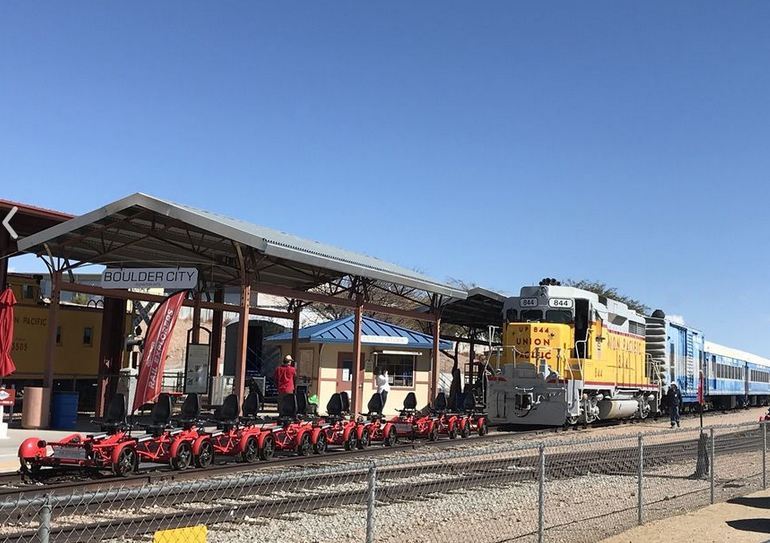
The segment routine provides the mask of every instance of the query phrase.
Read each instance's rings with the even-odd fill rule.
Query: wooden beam
[[[369,303],[364,303],[363,307],[365,311],[369,311],[377,313],[386,314],[405,317],[428,322],[436,322],[436,316],[432,313],[422,312],[411,310],[407,310]]]
[[[431,377],[431,382],[429,402],[430,404],[438,393],[439,389],[440,361],[440,352],[439,348],[440,344],[440,318],[437,317],[435,322],[433,324],[433,345],[432,354]]]
[[[210,339],[209,386],[209,398],[211,395],[211,388],[213,384],[213,377],[218,376],[219,362],[221,354],[221,350],[223,326],[223,311],[220,309],[214,309],[212,317],[212,330]],[[220,304],[224,302],[224,290],[220,288],[215,290],[214,297],[214,302]]]
[[[294,364],[297,369],[299,369],[299,333],[300,321],[301,307],[297,306],[294,310],[294,314],[292,330],[292,353],[291,355],[294,361]]]
[[[251,293],[251,289],[250,284],[246,283],[242,286],[241,297],[241,310],[239,316],[235,377],[235,381],[233,389],[233,393],[237,395],[240,400],[244,398],[247,356],[248,346],[249,318],[249,312]]]

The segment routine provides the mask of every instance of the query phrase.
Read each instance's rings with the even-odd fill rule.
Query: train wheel
[[[274,456],[275,452],[275,441],[272,435],[269,435],[264,438],[262,446],[259,450],[259,458],[264,461],[270,460]],[[255,440],[254,440],[256,445],[256,438]]]
[[[470,437],[471,430],[470,427],[470,422],[466,422],[466,423],[462,428],[460,432],[460,436],[463,438],[466,438]]]
[[[358,449],[364,449],[370,445],[370,437],[368,428],[364,428],[362,432],[361,437],[358,441],[357,446]]]
[[[310,434],[306,431],[301,437],[297,445],[296,450],[297,454],[301,456],[305,456],[309,455],[313,447]]]
[[[182,442],[179,446],[175,457],[171,459],[172,468],[176,470],[183,470],[188,468],[191,464],[193,460],[192,448],[188,442]]]
[[[39,464],[36,464],[29,460],[20,460],[20,470],[23,477],[25,477],[34,482],[38,480],[40,476],[40,472],[41,468]]]
[[[206,439],[201,442],[199,452],[197,456],[195,456],[195,465],[200,468],[204,468],[208,467],[212,463],[214,456],[214,452],[212,442],[208,439]]]
[[[120,452],[116,461],[112,467],[114,474],[119,477],[124,477],[135,471],[137,463],[137,455],[135,449],[129,446],[125,446]]]
[[[321,455],[325,454],[327,447],[327,441],[324,433],[319,434],[316,442],[313,447],[315,453]]]
[[[397,442],[397,435],[396,431],[394,427],[390,427],[385,438],[384,443],[386,447],[390,447],[394,446]]]
[[[244,462],[249,463],[253,463],[257,461],[260,457],[260,453],[259,448],[256,437],[251,436],[246,440],[243,451],[240,456],[240,459]]]
[[[488,427],[486,421],[484,421],[479,425],[478,430],[478,435],[480,436],[484,436],[488,434]]]

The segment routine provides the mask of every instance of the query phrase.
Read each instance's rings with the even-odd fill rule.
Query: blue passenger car
[[[738,407],[746,405],[766,405],[770,396],[770,360],[748,353],[710,342],[705,342],[705,360],[704,367],[706,378],[706,391],[709,401],[714,407],[725,409]]]
[[[666,353],[668,374],[664,381],[666,385],[675,382],[681,391],[683,403],[697,403],[699,372],[703,359],[704,345],[704,336],[700,331],[678,322],[673,322],[666,318]]]

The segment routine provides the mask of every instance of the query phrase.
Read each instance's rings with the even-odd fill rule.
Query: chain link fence
[[[746,424],[586,439],[565,439],[564,434],[555,434],[536,443],[510,438],[458,442],[451,450],[397,452],[377,460],[326,458],[321,466],[318,457],[308,459],[309,467],[295,467],[269,473],[254,471],[187,481],[121,486],[120,479],[98,491],[52,492],[42,487],[0,498],[0,542],[69,542],[92,541],[184,543],[197,542],[322,542],[443,542],[450,540],[485,542],[593,542],[640,524],[760,490],[766,487],[767,426],[763,423]]]

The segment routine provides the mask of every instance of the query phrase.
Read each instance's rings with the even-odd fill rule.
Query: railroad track
[[[54,506],[55,517],[76,513],[118,516],[74,525],[56,524],[51,533],[51,541],[72,542],[98,540],[125,534],[137,534],[164,528],[203,522],[209,524],[234,520],[244,516],[269,517],[342,505],[366,503],[368,466],[360,462],[356,465],[336,467],[320,476],[318,470],[304,469],[289,477],[285,474],[242,474],[215,484],[210,481],[184,483],[176,482],[161,486],[130,489],[120,499],[114,490],[76,493],[70,501],[60,500]],[[456,462],[444,459],[421,464],[413,470],[407,465],[387,465],[377,468],[377,499],[381,501],[413,500],[433,493],[518,482],[533,482],[538,479],[539,461],[537,449],[528,448],[514,451],[507,457]],[[546,463],[546,477],[550,480],[598,474],[636,476],[638,455],[636,446],[604,449],[600,455],[594,450],[574,450],[549,454]],[[645,467],[696,460],[698,450],[698,439],[689,439],[651,445],[645,447]],[[722,454],[761,450],[762,437],[758,430],[744,430],[720,437],[717,453]],[[23,496],[17,503],[31,505],[21,509],[33,517],[39,509],[40,497]],[[7,541],[27,541],[35,532],[23,530],[15,534],[3,534]],[[22,514],[12,518],[0,510],[0,515],[5,516],[4,524],[23,525],[30,520]],[[150,503],[155,513],[142,510]]]

